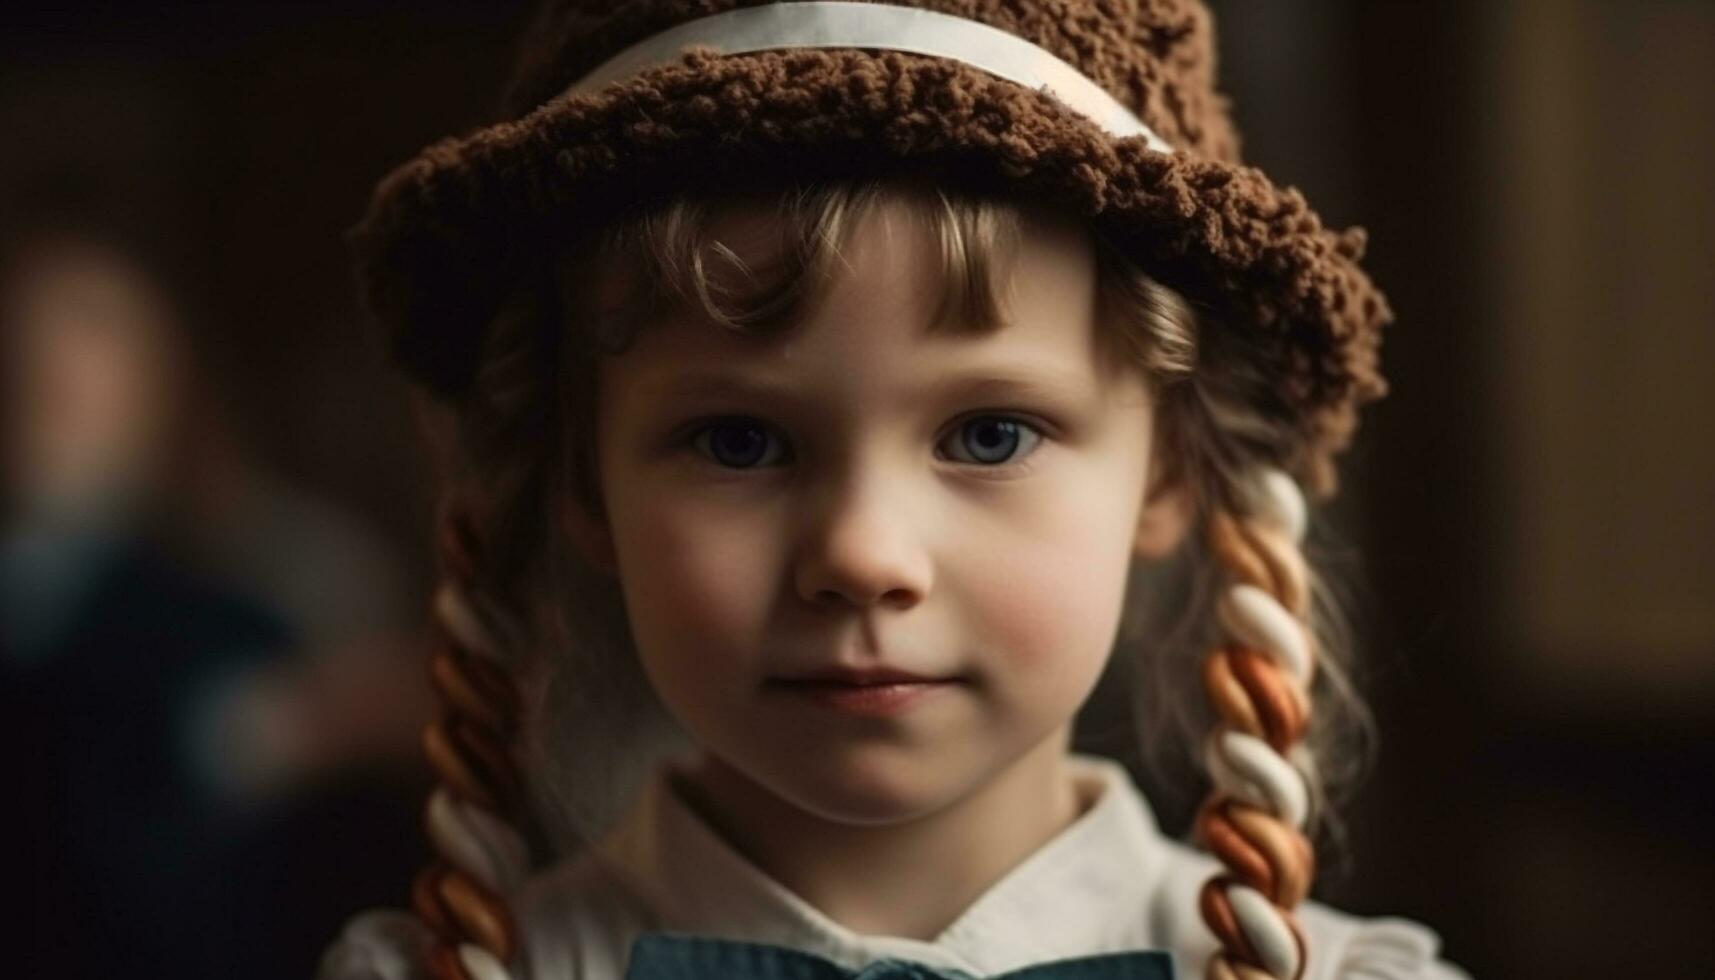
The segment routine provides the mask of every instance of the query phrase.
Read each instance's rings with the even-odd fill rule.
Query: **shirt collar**
[[[1095,800],[1074,822],[1006,874],[933,941],[858,934],[837,923],[761,871],[722,839],[673,792],[667,777],[671,763],[659,767],[636,804],[599,850],[656,912],[661,930],[788,946],[858,969],[879,958],[893,957],[985,975],[1010,971],[1040,962],[1127,948],[1120,937],[1139,933],[1135,917],[1143,914],[1162,874],[1167,853],[1153,814],[1121,765],[1099,757],[1072,755],[1068,762],[1081,799]]]

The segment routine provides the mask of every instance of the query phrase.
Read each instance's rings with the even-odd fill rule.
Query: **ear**
[[[1163,559],[1174,552],[1184,538],[1192,522],[1193,516],[1192,496],[1183,480],[1153,474],[1140,513],[1133,544],[1134,555],[1153,560]]]
[[[596,515],[582,502],[574,501],[562,508],[560,520],[562,530],[568,537],[581,557],[593,567],[610,576],[617,575],[617,558],[610,530],[604,516]]]

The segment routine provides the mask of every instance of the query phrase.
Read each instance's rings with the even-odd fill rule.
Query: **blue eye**
[[[992,466],[1009,462],[1018,450],[1021,442],[1027,444],[1023,455],[1028,455],[1043,438],[1034,427],[1020,420],[1003,416],[986,415],[969,418],[953,434],[952,442],[970,454],[970,459],[961,458],[955,453],[953,457],[956,461]]]
[[[776,462],[783,453],[771,458],[766,454],[773,435],[766,427],[748,419],[732,419],[712,423],[697,430],[691,442],[701,452],[722,466],[737,469],[755,468],[765,462]]]
[[[1032,453],[1043,437],[1036,427],[1020,419],[996,415],[983,415],[966,419],[948,438],[951,450],[946,457],[956,461],[996,469]],[[754,469],[778,463],[789,458],[783,444],[769,427],[752,419],[737,417],[709,422],[693,432],[689,441],[702,455],[723,467],[733,469]]]

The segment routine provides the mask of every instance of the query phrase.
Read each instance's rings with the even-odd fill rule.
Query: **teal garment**
[[[638,937],[632,945],[625,980],[976,980],[971,973],[890,958],[879,960],[855,971],[808,953],[782,946],[692,936],[652,933]],[[1172,961],[1167,951],[1151,950],[1065,959],[1039,964],[998,976],[994,980],[1174,980]]]

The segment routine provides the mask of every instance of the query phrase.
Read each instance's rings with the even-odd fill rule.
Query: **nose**
[[[802,599],[818,607],[886,605],[904,609],[915,605],[930,593],[934,566],[929,551],[913,527],[907,502],[896,487],[892,493],[877,479],[825,483],[806,508],[793,579]]]

